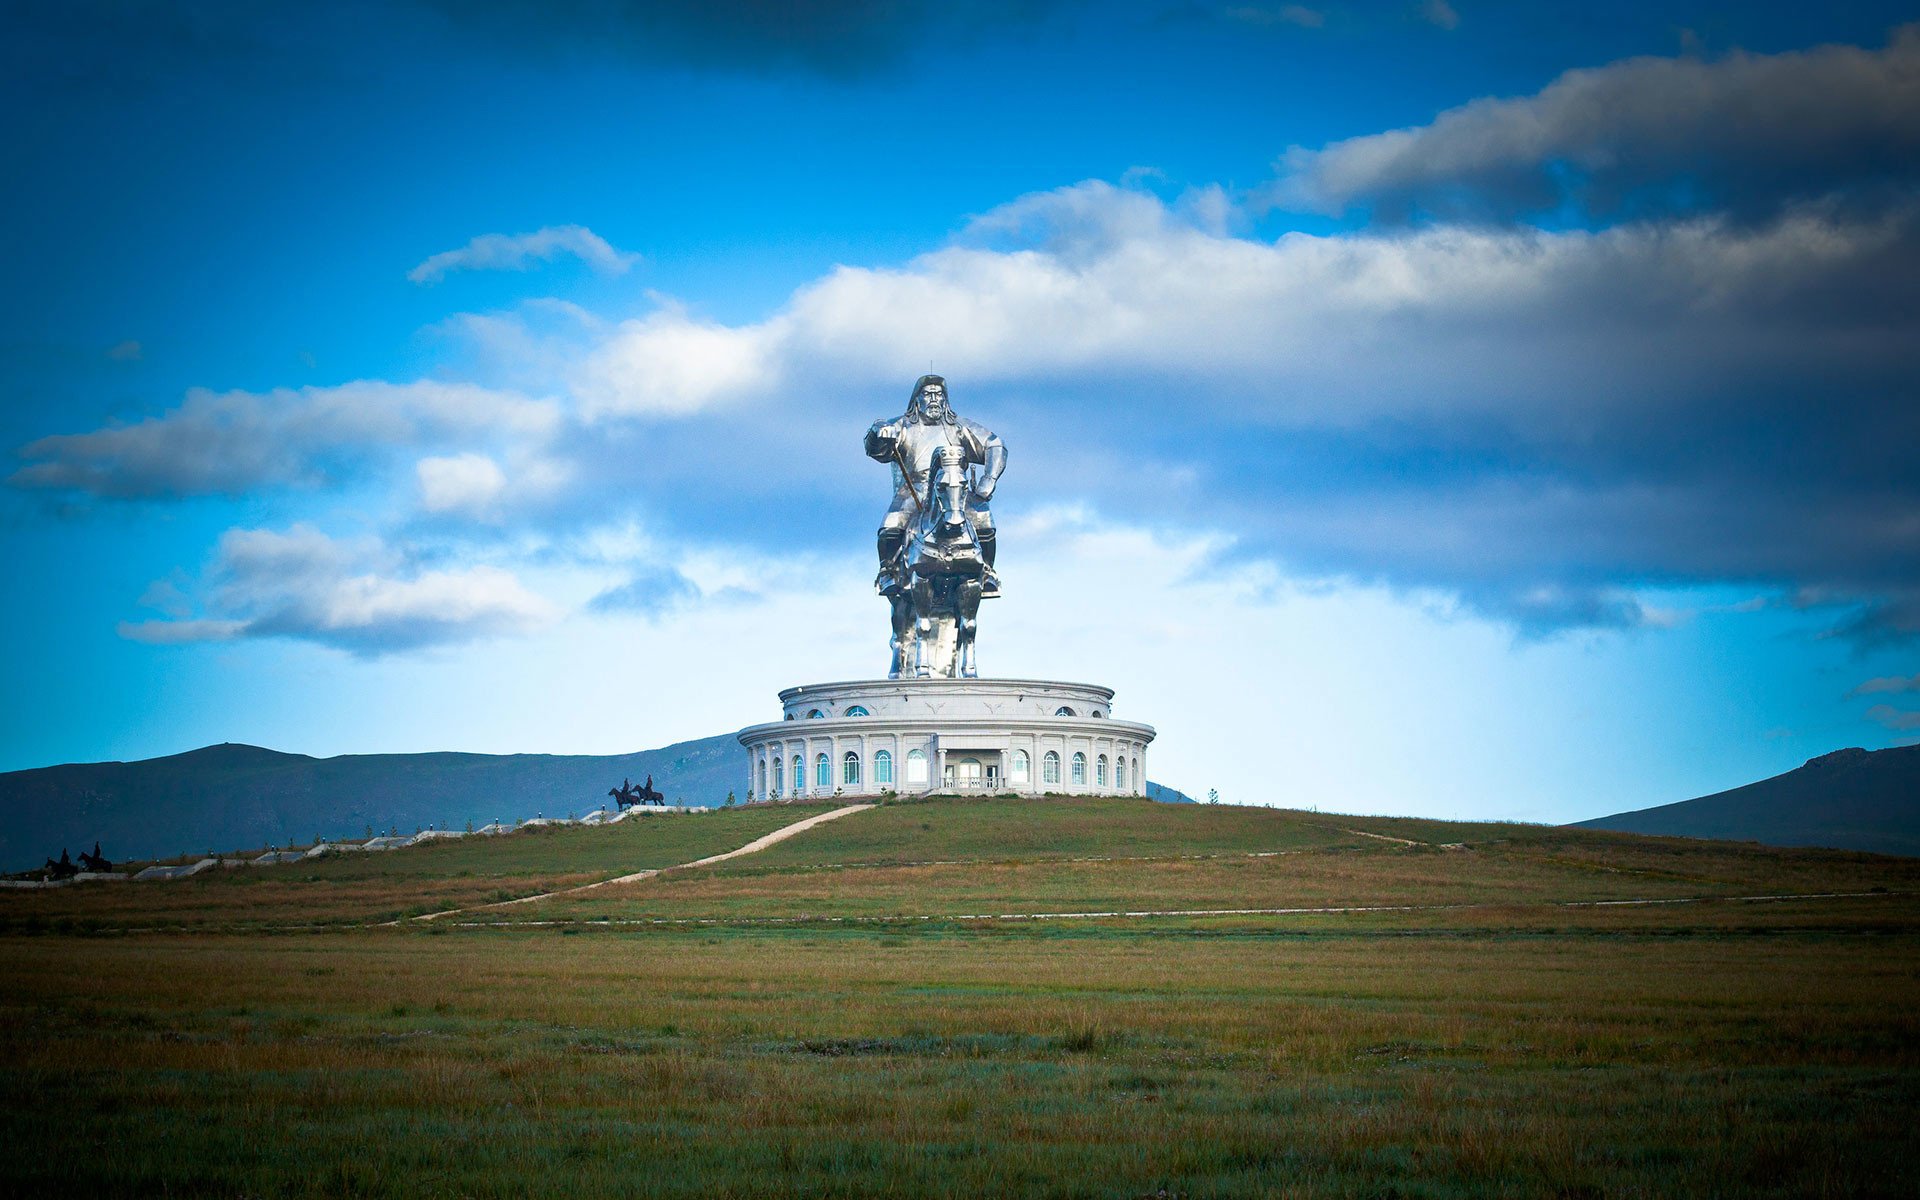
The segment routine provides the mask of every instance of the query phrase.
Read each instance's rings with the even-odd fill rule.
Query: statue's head
[[[914,386],[909,412],[923,423],[954,423],[956,417],[951,407],[944,377],[928,373],[919,378]]]

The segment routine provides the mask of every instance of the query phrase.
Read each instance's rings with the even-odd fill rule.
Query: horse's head
[[[946,446],[936,450],[933,466],[931,496],[934,535],[946,541],[967,537],[966,496],[970,483],[963,457]]]

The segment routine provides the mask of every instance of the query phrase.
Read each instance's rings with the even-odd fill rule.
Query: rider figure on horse
[[[905,548],[910,528],[933,501],[934,470],[942,457],[968,468],[981,467],[965,502],[967,520],[971,524],[987,569],[982,585],[982,598],[999,595],[999,580],[992,570],[996,547],[989,502],[1006,464],[1006,451],[998,436],[978,423],[959,417],[952,409],[943,376],[928,374],[916,380],[907,411],[899,418],[876,422],[865,435],[865,451],[870,458],[892,465],[895,493],[878,535],[877,548],[880,566],[875,586],[882,595],[894,597],[911,585],[905,569]]]

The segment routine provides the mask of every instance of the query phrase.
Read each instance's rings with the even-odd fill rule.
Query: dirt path
[[[1355,829],[1342,828],[1341,831],[1353,835],[1409,846],[1426,846],[1428,843]]]
[[[641,881],[669,871],[710,865],[759,852],[818,825],[872,808],[872,804],[854,804],[810,817],[778,829],[734,850],[690,862],[662,868],[644,870],[593,883],[515,899],[440,911],[383,924],[390,926],[433,920],[462,913],[534,902],[560,896],[577,894],[608,886]]]

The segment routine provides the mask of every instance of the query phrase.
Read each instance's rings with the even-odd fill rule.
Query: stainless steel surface
[[[979,601],[999,595],[999,581],[993,570],[996,545],[989,504],[1007,460],[1007,451],[995,433],[954,413],[943,377],[928,374],[916,381],[907,410],[898,418],[878,421],[866,432],[866,455],[891,467],[895,494],[876,538],[880,567],[875,589],[889,601],[891,626],[889,678],[976,677],[975,639]]]

